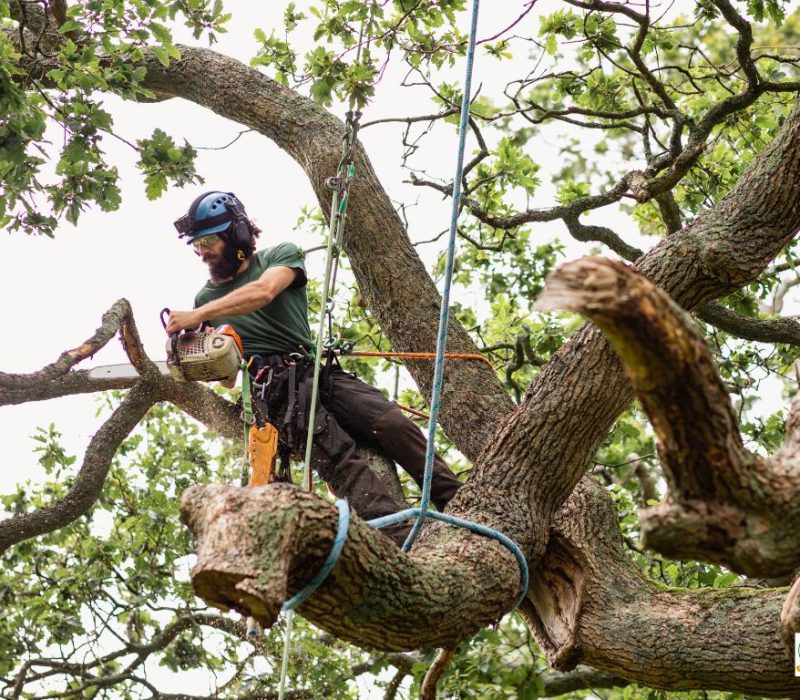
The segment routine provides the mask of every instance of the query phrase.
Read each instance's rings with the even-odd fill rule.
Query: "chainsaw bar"
[[[132,364],[127,363],[94,367],[88,370],[88,376],[92,379],[134,379],[140,376],[138,372]],[[155,364],[162,375],[167,376],[171,376],[166,361],[155,361]]]

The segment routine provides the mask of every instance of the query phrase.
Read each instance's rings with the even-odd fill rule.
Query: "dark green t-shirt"
[[[254,254],[247,269],[231,281],[218,285],[206,284],[195,297],[195,308],[226,295],[232,291],[258,279],[267,268],[278,266],[286,266],[299,271],[296,280],[268,304],[250,313],[238,316],[205,319],[214,326],[229,323],[241,337],[245,355],[278,353],[283,354],[298,352],[302,346],[309,352],[313,346],[307,315],[306,276],[302,253],[295,244],[287,242],[271,248],[259,251]]]

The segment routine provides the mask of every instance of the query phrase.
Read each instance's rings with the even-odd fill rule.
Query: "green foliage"
[[[0,225],[4,228],[52,236],[60,216],[75,225],[82,211],[93,205],[110,212],[120,205],[117,167],[108,163],[102,148],[103,138],[115,132],[111,114],[102,107],[102,93],[115,93],[126,99],[151,99],[156,96],[142,85],[146,75],[145,60],[150,53],[164,66],[181,57],[167,23],[182,19],[198,38],[205,31],[212,42],[231,16],[224,12],[221,0],[179,0],[171,3],[115,0],[95,1],[69,5],[68,18],[59,31],[64,38],[55,51],[50,47],[40,48],[48,57],[46,74],[39,78],[16,66],[22,57],[13,42],[14,32],[0,32],[0,93],[3,97],[0,113]],[[189,146],[178,149],[162,131],[139,143],[140,159],[148,198],[158,197],[169,183],[181,185],[198,179],[194,172],[194,150]],[[59,150],[46,131],[57,127],[66,134]],[[7,2],[1,16],[9,16]],[[52,171],[45,166],[49,162],[56,163]]]
[[[150,139],[139,140],[137,143],[141,157],[138,164],[145,176],[147,198],[152,200],[158,198],[166,189],[170,181],[179,186],[189,183],[204,181],[194,171],[195,148],[185,142],[183,147],[177,147],[172,138],[160,129],[156,129]]]
[[[156,405],[118,451],[98,502],[85,516],[59,531],[21,544],[4,553],[0,570],[0,600],[5,614],[0,619],[0,679],[14,678],[25,659],[48,658],[68,665],[47,680],[49,689],[86,688],[89,695],[96,693],[104,677],[121,672],[145,644],[153,644],[152,654],[145,653],[134,669],[146,659],[175,674],[175,688],[186,671],[201,669],[229,685],[229,692],[267,692],[275,690],[274,674],[263,674],[263,658],[273,670],[280,664],[285,627],[280,623],[264,637],[258,654],[241,626],[239,633],[218,631],[203,622],[213,612],[200,606],[187,579],[194,552],[187,529],[180,522],[178,507],[181,492],[193,483],[237,482],[243,457],[240,443],[228,443],[215,447],[208,434],[176,408]],[[351,697],[349,665],[364,662],[364,653],[329,640],[321,641],[318,632],[299,619],[295,626],[291,683],[303,684],[315,697]],[[20,485],[15,493],[0,497],[1,508],[9,515],[33,510],[65,496],[74,475],[76,459],[60,446],[60,431],[52,424],[34,435],[35,450],[48,478],[41,486]],[[114,684],[114,697],[134,697],[143,690],[136,673]],[[69,664],[84,664],[85,673],[72,679]],[[43,686],[33,678],[23,686],[26,695]],[[118,403],[118,397],[106,399],[103,414]],[[216,615],[213,619],[235,622],[235,618]],[[169,636],[176,623],[183,631]]]
[[[485,80],[471,102],[472,134],[459,235],[453,311],[491,361],[516,401],[548,360],[583,321],[574,315],[535,314],[530,309],[549,272],[571,252],[540,223],[500,223],[524,210],[546,223],[549,203],[578,210],[633,169],[643,169],[685,145],[690,129],[717,112],[722,114],[699,147],[697,159],[670,192],[686,223],[720,200],[779,129],[796,95],[791,89],[769,92],[744,108],[719,109],[744,88],[735,32],[709,0],[697,1],[691,18],[655,18],[635,52],[636,25],[609,12],[559,9],[500,34],[479,45],[479,58],[501,73],[520,52],[532,55],[528,66],[501,86]],[[71,526],[6,552],[0,572],[0,679],[14,678],[25,659],[44,656],[66,663],[90,663],[98,678],[120,673],[138,645],[156,639],[189,615],[198,618],[154,652],[153,662],[180,682],[186,672],[203,669],[219,678],[230,698],[272,693],[284,626],[265,635],[257,655],[239,631],[209,631],[187,581],[191,544],[177,516],[180,492],[192,483],[240,481],[241,445],[216,441],[173,409],[157,406],[119,451],[96,506]],[[5,229],[52,235],[60,217],[74,223],[89,206],[111,211],[119,205],[118,172],[102,149],[116,127],[100,96],[108,92],[137,102],[158,97],[144,86],[148,59],[168,67],[181,58],[171,31],[180,22],[211,45],[230,19],[220,0],[93,0],[71,4],[57,44],[45,46],[49,61],[43,76],[25,70],[12,33],[0,31],[0,223]],[[463,89],[458,79],[466,47],[465,0],[319,1],[286,3],[281,29],[254,29],[259,49],[251,65],[329,108],[371,106],[391,60],[409,68],[409,85],[429,88],[432,109],[448,117],[407,127],[403,165],[422,181],[414,160],[427,132],[453,134]],[[642,487],[649,476],[660,496],[664,491],[652,431],[638,406],[622,415],[594,457],[593,471],[615,500],[626,548],[643,572],[664,586],[725,588],[741,578],[716,566],[666,561],[639,547],[639,508],[649,505]],[[539,697],[547,664],[523,626],[513,616],[465,643],[439,686],[443,697]],[[787,376],[799,353],[793,346],[764,347],[703,328],[731,394],[748,448],[767,454],[783,443],[785,415],[758,404],[759,390],[766,381]],[[368,662],[365,653],[334,643],[298,620],[289,683],[317,697],[355,697],[351,667]],[[793,51],[800,36],[800,18],[782,0],[737,0],[734,6],[752,20],[763,81],[795,81],[800,77]],[[134,144],[147,196],[154,200],[168,188],[201,181],[194,167],[196,149],[159,129]],[[34,435],[34,449],[48,478],[41,486],[24,485],[1,500],[7,514],[24,513],[65,495],[74,477],[76,458],[62,449],[58,430],[52,424]],[[338,341],[376,350],[392,350],[357,288],[340,280],[333,333]],[[410,407],[427,410],[421,395],[400,379],[400,362],[345,357],[344,365]],[[760,317],[786,275],[774,269],[721,302],[746,318]],[[648,236],[665,236],[667,229],[661,207],[652,202],[619,205],[631,227]],[[64,675],[25,688],[23,697],[55,689],[74,696],[99,694],[81,678]],[[297,223],[308,249],[327,239],[327,227],[319,209],[307,209]],[[471,468],[440,433],[435,444],[459,473]],[[604,694],[608,699],[654,697],[664,694],[632,686]],[[130,677],[111,688],[114,697],[139,697],[143,688]],[[415,659],[411,692],[415,693],[433,655],[427,651]],[[322,304],[318,279],[308,283],[312,317]],[[394,668],[386,658],[370,660],[375,673]],[[3,26],[10,26],[8,2],[0,1]],[[779,260],[794,268],[794,245]],[[680,131],[673,131],[676,110],[683,116]],[[433,263],[434,276],[443,273],[442,258]],[[449,182],[438,181],[438,192],[448,192]],[[703,698],[736,696],[704,692]]]

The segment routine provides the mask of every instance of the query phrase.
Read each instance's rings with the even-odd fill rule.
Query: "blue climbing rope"
[[[350,520],[349,504],[343,499],[337,499],[336,506],[339,514],[337,533],[328,556],[320,569],[310,582],[300,591],[282,605],[282,611],[291,611],[304,602],[324,581],[337,562],[347,538]]]
[[[419,514],[403,546],[403,551],[408,551],[422,527],[429,510],[430,496],[435,448],[435,435],[440,405],[449,314],[450,289],[453,275],[457,222],[460,211],[461,186],[467,126],[469,113],[472,73],[474,58],[479,4],[479,0],[473,0],[471,23],[468,46],[466,73],[461,105],[458,148],[456,169],[453,185],[453,196],[443,291],[439,322],[433,383],[428,428],[428,439],[425,460],[424,476]]]
[[[483,536],[500,542],[512,552],[516,559],[520,569],[520,576],[521,590],[512,609],[516,609],[525,597],[528,589],[529,577],[529,571],[526,559],[520,547],[511,539],[498,531],[483,525],[447,514],[429,511],[427,517],[464,528]],[[395,524],[419,515],[421,508],[416,508],[405,510],[385,516],[367,521],[368,525],[379,528]]]
[[[441,399],[449,312],[450,290],[453,276],[457,223],[460,211],[464,153],[469,115],[472,75],[475,53],[479,0],[473,0],[470,30],[468,44],[466,69],[460,113],[459,138],[456,169],[453,184],[453,196],[442,298],[440,313],[430,411],[423,483],[420,508],[404,510],[398,513],[368,521],[370,525],[379,528],[415,517],[415,522],[402,548],[405,553],[409,550],[427,518],[431,518],[464,528],[481,535],[500,542],[512,551],[519,565],[521,577],[521,590],[514,607],[518,606],[527,593],[529,575],[527,563],[519,546],[512,540],[494,529],[450,515],[429,511],[435,449],[435,435]]]

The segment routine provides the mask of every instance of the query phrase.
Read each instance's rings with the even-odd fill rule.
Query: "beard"
[[[210,276],[211,282],[217,284],[228,281],[233,278],[241,265],[242,261],[238,258],[238,249],[230,244],[226,243],[220,257],[207,262]]]

